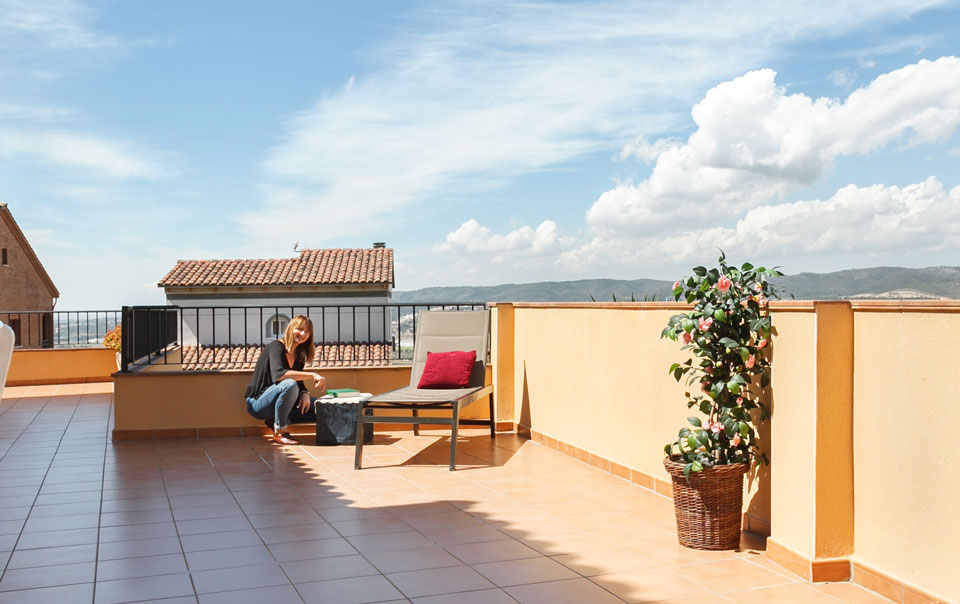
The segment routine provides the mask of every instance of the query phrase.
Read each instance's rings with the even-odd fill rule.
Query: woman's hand
[[[312,376],[314,381],[314,385],[320,390],[321,394],[326,390],[326,381],[324,377],[319,374],[314,373]]]
[[[311,400],[310,394],[307,392],[302,392],[299,399],[299,409],[301,414],[304,414],[308,412],[310,408]]]

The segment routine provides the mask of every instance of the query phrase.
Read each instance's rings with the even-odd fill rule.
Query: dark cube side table
[[[370,398],[370,394],[364,396],[320,398],[316,400],[315,408],[316,412],[316,445],[322,446],[343,445],[355,445],[358,414],[361,401]],[[371,442],[373,438],[373,424],[365,424],[363,441],[365,445]]]

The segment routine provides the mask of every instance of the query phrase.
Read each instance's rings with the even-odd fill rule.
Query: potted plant
[[[121,367],[121,344],[122,340],[121,335],[121,325],[117,324],[112,330],[107,331],[103,340],[103,345],[106,347],[114,350],[116,354],[116,360],[118,371]]]
[[[768,310],[768,300],[779,296],[768,278],[782,276],[781,272],[745,263],[739,269],[728,264],[722,251],[717,268],[694,267],[693,275],[674,282],[673,297],[694,305],[691,311],[672,316],[660,337],[681,342],[691,356],[685,361],[671,365],[669,371],[678,382],[685,376],[695,391],[685,393],[687,409],[696,409],[699,414],[688,417],[690,426],[681,429],[676,440],[666,445],[664,465],[672,478],[679,540],[682,545],[699,549],[735,549],[740,542],[743,478],[753,462],[769,463],[758,445],[755,425],[767,420],[767,409],[759,395],[770,383],[770,362],[766,355],[771,337],[771,321]]]

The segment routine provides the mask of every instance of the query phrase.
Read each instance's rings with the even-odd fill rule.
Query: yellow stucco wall
[[[866,309],[855,312],[854,423],[855,497],[855,558],[900,580],[918,585],[951,601],[960,601],[960,586],[955,577],[960,564],[960,479],[954,420],[960,364],[957,342],[960,338],[960,311],[959,307],[953,312],[881,312]]]
[[[778,541],[805,556],[812,558],[814,553],[816,476],[815,471],[815,415],[812,411],[816,394],[816,317],[811,306],[807,312],[777,312],[772,317],[775,333],[771,353],[771,366],[772,417],[769,428],[771,465],[770,470],[770,517],[772,534]]]
[[[117,370],[116,354],[112,349],[100,348],[64,349],[31,349],[14,351],[7,380],[7,386],[42,384],[59,384],[79,382],[98,382],[111,380],[111,374]]]
[[[162,371],[155,368],[151,371],[115,375],[114,401],[115,413],[115,430],[168,430],[182,428],[230,428],[242,426],[263,426],[262,422],[247,415],[243,395],[253,372],[249,370],[197,372]],[[408,385],[410,378],[410,366],[388,367],[322,368],[319,372],[327,378],[327,388],[353,388],[362,392],[379,393]],[[485,404],[478,402],[467,407],[462,414],[462,418],[486,418],[489,413]],[[491,378],[488,366],[487,384]],[[421,415],[432,415],[424,410]]]

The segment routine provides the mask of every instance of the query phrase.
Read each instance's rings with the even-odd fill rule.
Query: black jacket
[[[251,381],[245,393],[245,398],[259,398],[268,387],[279,382],[285,372],[290,370],[301,371],[305,365],[303,361],[297,360],[291,368],[288,364],[284,345],[281,341],[276,340],[266,345],[259,358],[255,367]],[[307,392],[307,389],[302,381],[297,381],[300,393]]]

